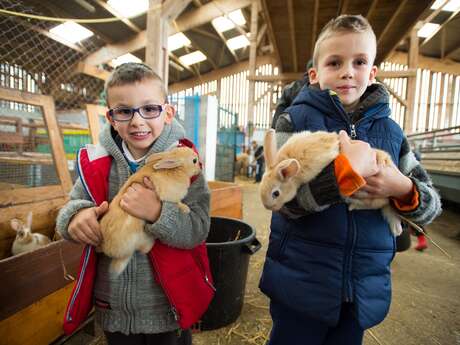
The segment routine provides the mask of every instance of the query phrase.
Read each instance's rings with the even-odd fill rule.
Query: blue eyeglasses
[[[137,111],[141,117],[145,119],[153,119],[159,117],[163,109],[163,105],[151,104],[147,104],[137,108],[123,107],[119,107],[111,109],[107,112],[108,114],[113,120],[121,122],[130,121],[133,117]]]

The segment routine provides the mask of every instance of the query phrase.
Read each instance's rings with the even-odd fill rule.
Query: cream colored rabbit
[[[180,201],[186,196],[190,183],[190,179],[201,171],[198,155],[189,147],[178,147],[169,151],[153,154],[147,158],[145,165],[129,178],[109,205],[109,209],[100,222],[103,239],[100,249],[108,256],[112,258],[110,269],[112,274],[119,275],[126,267],[133,253],[137,250],[148,254],[154,243],[154,238],[144,231],[145,221],[129,214],[120,207],[120,201],[123,195],[133,183],[143,184],[144,177],[148,177],[153,184],[160,200],[177,203],[180,210],[185,213],[191,212],[189,207]]]
[[[27,223],[25,224],[20,220],[15,218],[10,221],[11,227],[17,232],[16,237],[12,245],[12,254],[15,255],[26,252],[32,251],[47,245],[52,241],[46,236],[42,234],[38,233],[31,233],[32,219],[32,212],[29,212],[27,216]]]
[[[300,185],[310,182],[314,178],[329,164],[338,156],[340,149],[339,137],[337,133],[320,131],[314,132],[302,132],[292,135],[277,153],[276,146],[275,130],[270,130],[265,134],[264,151],[267,170],[263,176],[260,186],[260,195],[265,208],[275,211],[280,210],[284,204],[294,198]],[[358,209],[375,209],[382,208],[382,213],[389,224],[392,232],[396,236],[400,235],[402,231],[400,216],[389,206],[389,198],[367,199],[345,198],[346,202],[349,203],[349,210]],[[385,165],[393,164],[390,156],[386,152],[376,149],[378,164]]]

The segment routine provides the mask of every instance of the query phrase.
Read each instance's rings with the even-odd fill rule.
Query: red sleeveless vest
[[[209,264],[205,242],[192,249],[185,249],[173,248],[157,240],[148,254],[156,280],[162,287],[170,303],[177,322],[182,329],[186,329],[198,321],[207,309],[214,295],[215,290]],[[71,294],[64,316],[63,330],[68,335],[75,331],[86,318],[93,307],[93,293],[97,264],[97,256],[93,246],[86,245],[81,256],[78,278]],[[80,149],[77,158],[79,176],[86,190],[97,205],[108,199],[108,181],[112,158],[101,146],[91,146],[96,149],[89,152],[87,147]],[[186,139],[181,139],[178,146],[187,146],[196,150],[192,142]],[[196,175],[191,181],[195,181]]]

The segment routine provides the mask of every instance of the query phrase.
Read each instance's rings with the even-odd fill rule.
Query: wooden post
[[[95,104],[86,104],[86,110],[91,138],[93,144],[97,144],[99,140],[98,138],[101,129],[100,126],[99,116],[104,114],[108,111],[106,107]]]
[[[258,9],[258,0],[253,0],[251,7],[251,16],[250,39],[249,66],[249,76],[255,76],[256,72],[256,65],[257,43],[257,31]],[[249,80],[248,101],[248,125],[249,135],[252,136],[252,129],[255,123],[255,80]]]
[[[158,7],[162,4],[162,0],[149,0],[149,7],[150,9],[147,16],[147,41],[145,57],[146,64],[154,70],[163,81],[166,87],[168,84],[168,56],[167,43],[168,27],[169,23],[167,21],[162,15],[161,7]]]
[[[406,109],[403,128],[406,134],[410,134],[413,130],[413,121],[415,105],[414,103],[415,99],[416,85],[416,75],[408,77],[406,97],[407,100],[406,105],[407,103]],[[411,32],[409,42],[408,67],[410,69],[417,69],[418,65],[418,57],[419,51],[418,38],[417,33],[418,29],[417,25]]]

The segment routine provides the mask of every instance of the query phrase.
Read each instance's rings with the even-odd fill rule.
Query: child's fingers
[[[155,188],[152,182],[148,177],[144,177],[143,181],[146,188],[153,190],[155,190]]]
[[[346,131],[342,130],[339,133],[339,140],[341,145],[346,144],[352,143],[351,142],[351,140]]]
[[[104,201],[101,205],[94,207],[94,210],[96,214],[96,218],[98,218],[107,212],[109,207],[107,206],[109,206],[107,201]]]

